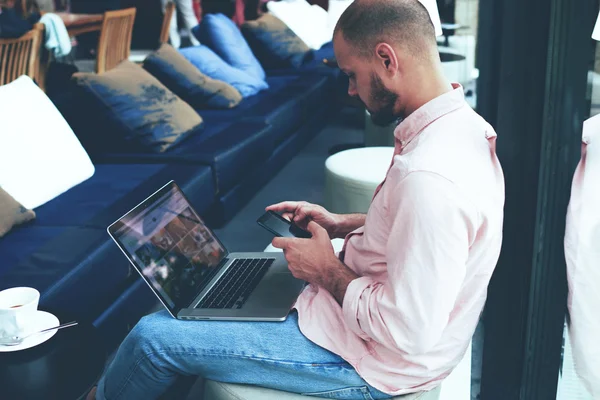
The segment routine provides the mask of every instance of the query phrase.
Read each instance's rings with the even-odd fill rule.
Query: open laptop
[[[288,268],[283,253],[229,253],[213,232],[205,224],[191,206],[179,187],[171,181],[107,228],[108,233],[174,318],[190,320],[210,320],[284,321],[305,284],[302,280],[295,279]]]

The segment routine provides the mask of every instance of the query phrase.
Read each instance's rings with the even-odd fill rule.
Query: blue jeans
[[[210,321],[182,321],[173,319],[165,310],[143,318],[133,329],[121,345],[113,361],[98,384],[96,399],[101,400],[125,399],[130,400],[156,398],[166,391],[181,376],[199,376],[216,381],[248,384],[280,390],[335,399],[385,399],[391,397],[367,384],[349,364],[338,356],[308,340],[299,330],[297,313],[293,311],[285,322],[232,322]]]

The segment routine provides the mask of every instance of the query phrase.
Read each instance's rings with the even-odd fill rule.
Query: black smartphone
[[[311,238],[312,234],[298,227],[298,226],[287,220],[277,213],[272,211],[268,211],[257,220],[258,224],[275,235],[275,236],[282,237]]]

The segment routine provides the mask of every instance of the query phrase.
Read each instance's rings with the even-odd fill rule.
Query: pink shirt
[[[329,292],[313,285],[307,287],[297,301],[300,329],[310,340],[346,359],[368,383],[387,394],[398,395],[436,388],[462,359],[479,320],[486,298],[488,284],[498,258],[501,245],[504,196],[503,172],[495,153],[495,133],[492,127],[473,111],[465,101],[461,85],[453,85],[455,89],[431,101],[406,118],[395,130],[396,144],[392,164],[368,211],[365,225],[348,235],[341,256],[346,265],[361,277],[350,282],[341,308]]]
[[[569,287],[568,306],[570,318],[569,331],[575,369],[592,398],[600,398],[600,317],[598,311],[600,307],[600,219],[600,147],[600,114],[585,121],[583,129],[583,140],[581,160],[574,175],[570,202],[568,210],[565,240],[565,252]]]

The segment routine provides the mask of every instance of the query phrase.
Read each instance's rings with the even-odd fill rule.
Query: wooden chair
[[[159,44],[168,43],[169,39],[170,27],[173,16],[176,10],[176,6],[174,2],[170,1],[166,6],[160,35],[159,40]]]
[[[159,45],[169,42],[169,35],[171,23],[174,14],[176,10],[175,2],[169,2],[165,8],[164,14],[159,41]],[[132,50],[130,55],[129,60],[136,63],[143,63],[144,59],[154,50],[145,49],[140,50]]]
[[[22,75],[26,75],[35,80],[40,84],[39,77],[40,51],[44,33],[44,28],[43,24],[36,24],[33,29],[19,38],[13,39],[0,39],[0,85],[4,85],[13,81]]]
[[[96,70],[97,73],[102,73],[113,68],[122,61],[129,58],[134,23],[136,12],[136,7],[122,10],[105,12],[104,17],[103,24],[98,44]]]

